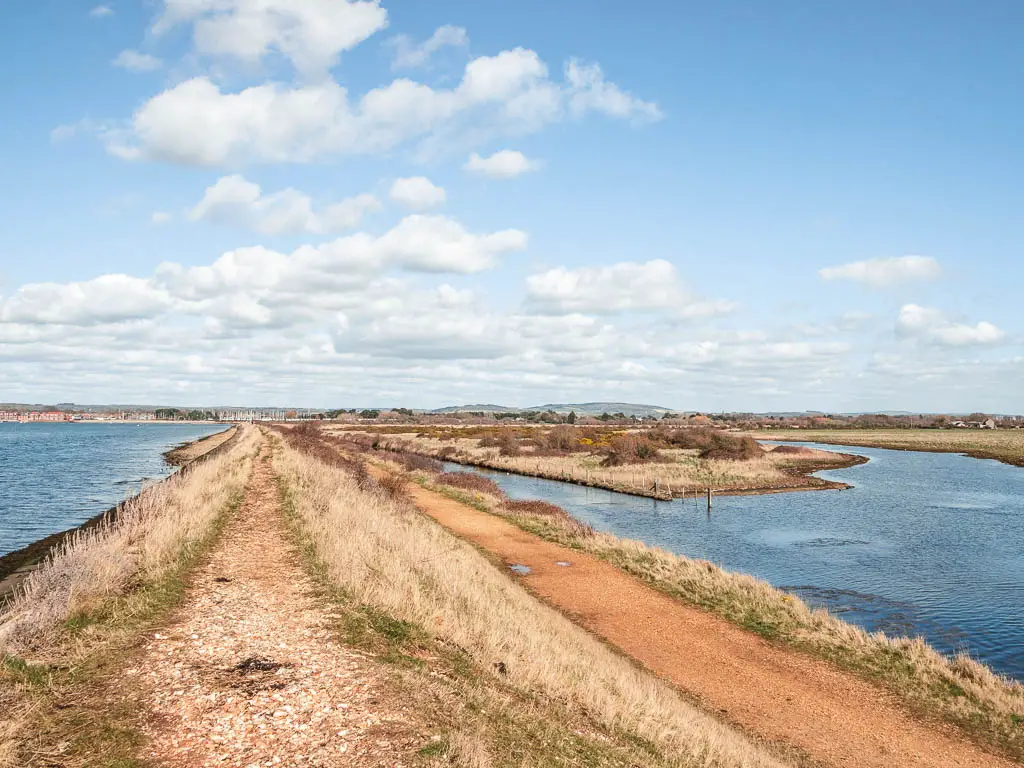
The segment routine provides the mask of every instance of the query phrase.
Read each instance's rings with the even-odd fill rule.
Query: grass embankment
[[[855,429],[833,430],[815,430],[807,429],[752,433],[759,439],[814,442],[841,445],[848,445],[912,451],[961,453],[976,458],[997,460],[1008,464],[1024,467],[1024,429],[984,430],[983,429],[887,429],[869,430]]]
[[[402,494],[403,479],[377,483],[358,462],[343,459],[335,446],[318,437],[285,432],[287,443],[274,455],[285,504],[319,577],[333,590],[340,609],[343,638],[389,655],[404,675],[412,698],[430,710],[444,733],[433,752],[439,757],[463,766],[520,765],[780,766],[774,757],[684,701],[679,694],[531,596],[476,549],[418,512]]]
[[[863,463],[863,457],[818,450],[789,452],[760,447],[752,441],[731,447],[742,439],[716,430],[674,430],[666,440],[658,431],[599,433],[596,438],[576,437],[572,428],[560,427],[553,440],[564,439],[562,447],[544,446],[544,436],[510,442],[516,428],[498,426],[482,437],[461,437],[456,429],[437,435],[419,432],[381,434],[349,431],[338,433],[356,439],[369,439],[386,450],[411,452],[457,463],[602,488],[625,493],[663,499],[692,495],[710,489],[719,494],[748,494],[844,488],[843,484],[812,477],[811,473],[825,469],[837,469]],[[676,435],[709,436],[725,444],[725,449],[678,447],[672,440]]]
[[[695,560],[638,542],[596,533],[558,507],[542,502],[515,502],[505,499],[498,487],[484,477],[441,474],[419,466],[410,475],[426,487],[491,513],[500,515],[537,536],[598,556],[667,594],[714,613],[768,639],[826,659],[887,687],[919,714],[955,724],[972,737],[1019,761],[1024,759],[1024,686],[998,676],[985,666],[965,656],[947,658],[920,639],[890,638],[880,633],[872,634],[838,619],[822,609],[813,609],[797,598],[749,575],[728,572],[707,561]],[[409,468],[387,453],[378,453],[374,459],[402,472]]]
[[[120,659],[143,630],[167,614],[182,598],[188,571],[214,539],[223,521],[239,500],[250,471],[258,440],[257,430],[249,428],[223,452],[148,489],[125,503],[98,525],[69,535],[22,585],[0,615],[0,705],[7,715],[0,733],[0,766],[87,765],[132,766],[139,736],[124,724],[131,720],[124,701],[104,696],[103,691],[116,686]]]

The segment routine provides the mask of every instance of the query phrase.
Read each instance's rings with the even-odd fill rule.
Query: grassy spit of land
[[[806,448],[760,446],[753,439],[707,428],[626,430],[622,429],[560,426],[551,428],[501,426],[497,427],[439,428],[392,427],[374,431],[335,429],[337,435],[388,450],[418,454],[457,463],[598,487],[625,493],[663,499],[692,495],[710,489],[716,493],[734,495],[846,488],[845,484],[825,480],[810,475],[816,471],[852,466],[866,461],[862,457]]]
[[[238,426],[226,428],[219,432],[204,438],[177,446],[163,454],[165,461],[172,466],[184,466],[213,451],[231,439],[238,432]]]
[[[243,428],[242,435],[218,454],[147,489],[89,528],[81,529],[64,538],[22,584],[0,613],[0,706],[6,715],[0,728],[0,765],[135,765],[116,761],[134,746],[136,736],[115,726],[117,713],[105,711],[91,694],[92,687],[118,674],[118,660],[143,629],[162,617],[181,599],[188,570],[211,543],[224,519],[238,503],[260,441],[255,428]]]
[[[912,451],[961,453],[975,458],[996,460],[1012,465],[1024,467],[1024,429],[961,429],[792,429],[751,433],[759,439],[787,441],[802,441],[841,445],[848,445]]]
[[[283,445],[274,452],[283,499],[313,569],[335,597],[348,640],[383,644],[396,662],[404,662],[411,696],[423,703],[425,684],[433,697],[433,716],[446,731],[435,752],[448,763],[464,766],[531,765],[769,766],[782,762],[682,699],[681,695],[534,598],[472,546],[417,512],[403,492],[404,478],[373,479],[358,459],[346,459],[332,442],[309,429],[282,430]]]
[[[485,477],[469,473],[442,473],[439,466],[426,465],[422,456],[370,450],[372,460],[437,491],[491,513],[501,515],[527,531],[560,544],[596,555],[668,594],[716,614],[769,639],[824,658],[887,687],[918,713],[952,723],[977,740],[1001,751],[1016,760],[1024,760],[1024,686],[1000,676],[965,655],[947,658],[919,638],[890,638],[881,633],[870,633],[836,618],[823,609],[812,609],[799,599],[749,575],[728,572],[707,561],[692,559],[641,543],[594,532],[561,509],[545,502],[509,501],[497,485]]]

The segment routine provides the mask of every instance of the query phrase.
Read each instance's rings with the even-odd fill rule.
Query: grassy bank
[[[594,532],[557,507],[541,502],[509,502],[484,477],[460,482],[456,478],[418,469],[412,476],[427,487],[491,513],[501,515],[531,533],[602,558],[669,595],[709,611],[769,639],[826,659],[885,686],[921,715],[955,724],[974,738],[1018,760],[1024,760],[1024,686],[1001,677],[966,656],[947,658],[919,639],[889,638],[880,633],[872,634],[839,620],[824,610],[812,610],[799,599],[751,576],[725,571],[709,562],[691,559],[640,543]],[[374,459],[401,470],[385,453]]]
[[[294,447],[282,446],[274,458],[286,503],[313,563],[347,608],[346,626],[353,637],[388,646],[413,669],[419,667],[440,678],[435,687],[441,697],[453,697],[453,711],[441,719],[448,727],[437,747],[438,753],[464,766],[519,765],[769,766],[780,762],[748,740],[695,709],[670,688],[532,597],[473,547],[420,514],[402,497],[402,481],[377,483],[354,462],[332,460],[333,446],[288,436]]]
[[[107,686],[117,687],[118,659],[143,629],[164,615],[180,601],[189,570],[214,539],[221,524],[240,499],[257,448],[258,434],[251,427],[221,453],[144,491],[94,527],[79,531],[64,540],[22,585],[0,615],[0,704],[9,715],[0,734],[0,765],[134,765],[131,755],[138,738],[122,722],[130,718],[122,701],[102,695]]]
[[[747,494],[844,488],[844,484],[813,477],[811,473],[825,469],[837,469],[863,463],[862,457],[811,449],[795,451],[753,447],[749,452],[730,457],[719,457],[712,451],[678,447],[658,442],[653,431],[642,433],[610,432],[597,438],[608,442],[594,444],[592,438],[570,438],[562,449],[531,445],[508,447],[502,444],[514,428],[498,428],[490,430],[507,430],[504,435],[462,436],[456,431],[436,436],[414,432],[380,434],[339,430],[339,435],[371,442],[381,448],[398,452],[409,452],[462,464],[569,482],[631,494],[663,499],[692,495],[710,488],[719,494]],[[578,450],[579,442],[591,440],[588,450]],[[617,441],[632,449],[624,451]]]
[[[997,430],[965,429],[935,429],[821,430],[801,429],[755,433],[758,439],[801,441],[916,451],[961,453],[977,458],[998,460],[1008,464],[1024,467],[1024,430],[1011,429]]]

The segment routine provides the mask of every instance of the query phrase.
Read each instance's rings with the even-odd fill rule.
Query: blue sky
[[[0,235],[0,400],[434,406],[473,400],[514,404],[601,399],[650,401],[685,410],[1020,410],[1015,387],[1024,371],[1019,317],[1022,142],[1020,11],[1015,3],[917,2],[809,3],[383,2],[328,0],[169,0],[46,4],[7,0],[0,8],[6,40],[0,76],[7,118],[0,122],[0,202],[7,214]]]

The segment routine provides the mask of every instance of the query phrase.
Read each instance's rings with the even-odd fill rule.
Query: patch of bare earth
[[[329,608],[317,598],[286,531],[268,455],[258,460],[243,505],[228,525],[207,564],[197,572],[186,603],[171,626],[152,635],[136,663],[127,672],[147,714],[143,729],[147,742],[142,754],[157,764],[180,766],[401,766],[427,739],[419,734],[412,716],[389,695],[385,672],[373,659],[338,644],[331,636]]]

